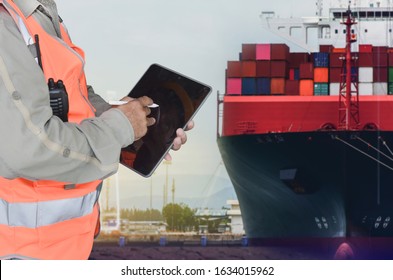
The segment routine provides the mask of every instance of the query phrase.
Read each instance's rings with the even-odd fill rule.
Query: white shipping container
[[[359,96],[361,96],[372,95],[373,93],[373,83],[369,82],[371,83],[359,83]]]
[[[373,94],[376,95],[387,95],[388,93],[388,85],[385,81],[385,83],[373,83]]]
[[[373,81],[373,68],[371,67],[359,67],[359,83],[372,83]]]
[[[329,95],[333,96],[337,96],[339,95],[340,87],[340,83],[330,83],[329,94]],[[353,84],[351,85],[352,95],[355,90],[355,88]]]
[[[330,83],[329,94],[329,95],[334,96],[338,96],[339,94],[340,87],[340,83]]]

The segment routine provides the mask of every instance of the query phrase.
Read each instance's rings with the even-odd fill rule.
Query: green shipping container
[[[320,96],[324,96],[329,95],[329,83],[314,83],[314,95]]]
[[[389,82],[388,85],[388,95],[393,95],[393,82]]]
[[[389,73],[387,74],[389,74],[388,78],[388,82],[393,82],[393,67],[389,67]]]

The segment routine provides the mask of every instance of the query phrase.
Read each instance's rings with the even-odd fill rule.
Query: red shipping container
[[[341,81],[341,75],[342,69],[337,67],[334,67],[329,69],[329,79],[330,83],[340,83]]]
[[[285,61],[271,61],[271,77],[284,78],[288,77],[288,63]]]
[[[271,45],[269,44],[257,44],[256,47],[256,60],[271,60]]]
[[[237,77],[241,77],[242,75],[242,69],[241,62],[239,61],[228,61],[227,64],[227,76],[228,78]]]
[[[242,91],[242,79],[240,78],[227,78],[226,87],[226,94],[231,95],[240,95]]]
[[[294,79],[295,81],[295,69],[294,68],[290,68],[289,71],[289,80],[293,81]]]
[[[301,63],[300,66],[299,71],[299,75],[300,79],[313,79],[314,77],[314,68],[313,63]]]
[[[285,84],[285,94],[288,95],[299,95],[299,81],[297,80],[287,80]]]
[[[329,60],[330,66],[331,68],[336,67],[342,67],[343,61],[341,58],[344,56],[342,53],[331,53],[329,56]]]
[[[319,52],[325,53],[329,53],[332,52],[332,51],[334,47],[333,45],[320,45],[319,48]]]
[[[285,94],[285,78],[272,78],[271,81],[271,94]]]
[[[374,52],[373,55],[373,67],[387,67],[388,65],[388,53],[380,52]]]
[[[388,65],[389,67],[393,67],[393,53],[389,53],[388,56]]]
[[[328,83],[329,81],[329,68],[324,68],[320,67],[318,68],[314,68],[314,82],[319,83]]]
[[[243,61],[252,60],[256,60],[256,44],[243,44],[242,47],[242,56],[241,56]]]
[[[241,64],[242,77],[256,77],[256,61],[242,61]]]
[[[289,47],[285,44],[271,44],[271,60],[288,60],[289,56]]]
[[[359,53],[371,53],[373,49],[372,45],[368,44],[359,44]]]
[[[305,80],[300,80],[299,85],[299,94],[302,96],[313,96],[314,92],[314,84],[313,80],[309,79],[303,79]]]
[[[310,55],[307,53],[290,53],[288,59],[290,69],[291,68],[299,68],[301,63],[305,63],[310,62]]]
[[[387,53],[389,48],[385,46],[373,46],[372,48],[372,52],[375,53]]]
[[[373,67],[373,54],[371,53],[359,53],[358,56],[358,66],[361,67]]]
[[[259,77],[267,77],[267,78],[271,77],[271,61],[256,61],[256,76]]]
[[[379,83],[383,83],[388,82],[388,68],[386,67],[374,67],[373,72],[373,81]]]

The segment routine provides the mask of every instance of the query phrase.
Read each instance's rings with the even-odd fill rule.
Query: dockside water
[[[179,237],[156,236],[152,236],[145,238],[133,238],[121,236],[109,240],[101,239],[97,240],[94,244],[90,259],[97,260],[322,260],[345,259],[361,259],[365,260],[380,259],[393,259],[393,240],[390,238],[373,238],[342,240],[326,239],[325,242],[311,242],[308,239],[301,243],[277,242],[272,241],[259,243],[250,241],[246,238],[235,239],[229,238],[214,239],[209,236],[203,236],[179,239]]]
[[[299,248],[276,246],[252,246],[245,244],[240,241],[232,244],[226,244],[218,242],[211,242],[207,241],[205,245],[203,241],[194,243],[186,242],[177,242],[164,244],[159,242],[125,242],[119,239],[119,242],[95,242],[90,258],[96,260],[191,260],[292,260],[296,259],[298,260],[329,259],[333,258],[333,253],[321,252],[318,250]]]

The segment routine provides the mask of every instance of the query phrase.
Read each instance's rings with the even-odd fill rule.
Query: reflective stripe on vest
[[[95,191],[82,197],[67,199],[48,201],[29,203],[10,203],[4,200],[0,199],[0,225],[4,225],[12,227],[19,227],[34,228],[51,225],[60,222],[85,216],[91,214],[93,211],[94,206],[97,200],[98,192]]]
[[[15,255],[8,255],[4,256],[0,256],[0,260],[37,260],[39,259],[28,257],[29,256]]]

